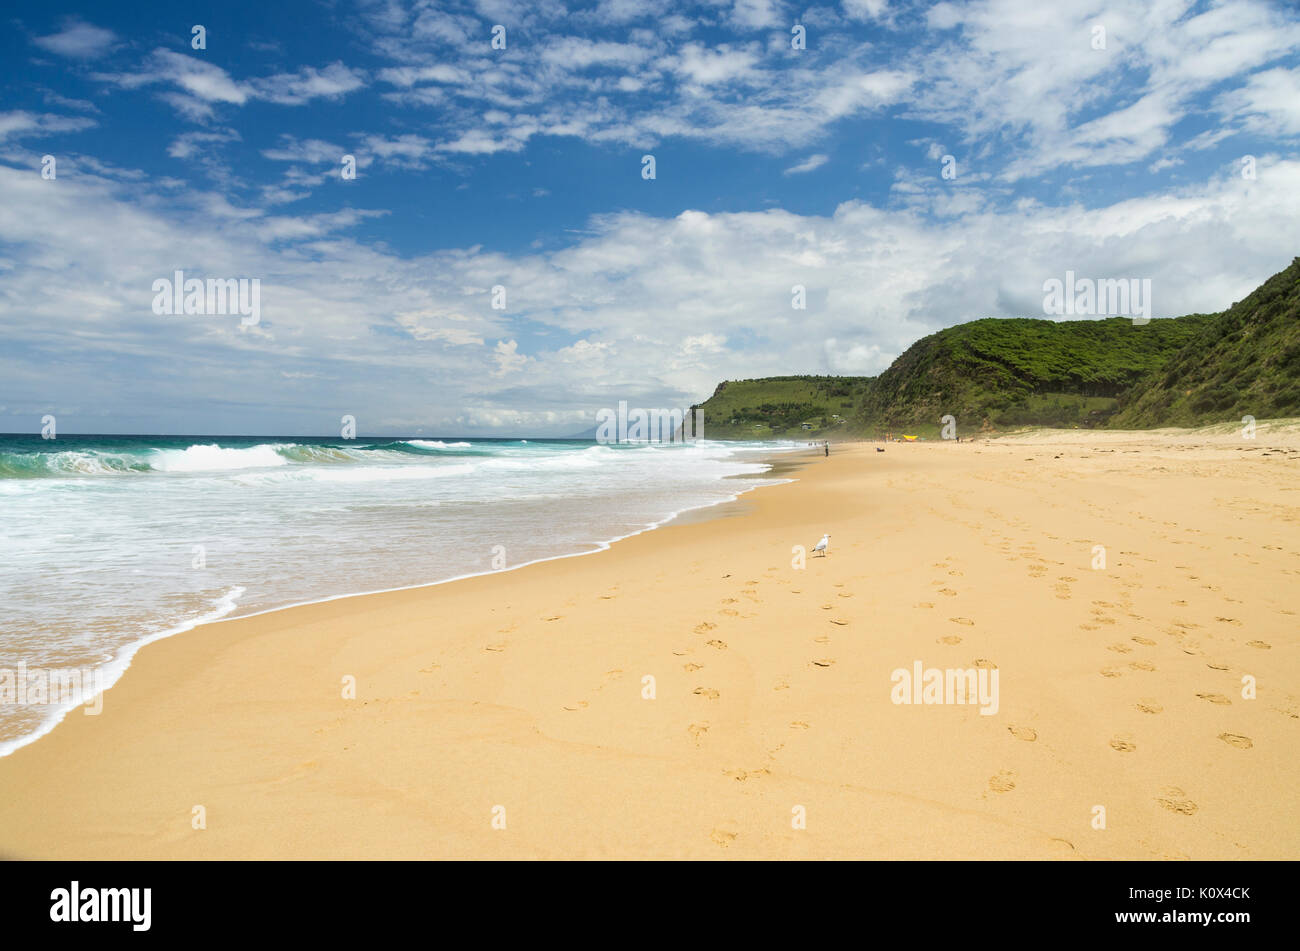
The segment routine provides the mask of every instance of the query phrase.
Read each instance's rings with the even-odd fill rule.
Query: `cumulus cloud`
[[[940,219],[928,208],[949,196],[937,183],[902,210],[851,200],[823,217],[780,211],[654,215],[631,212],[598,217],[569,248],[508,254],[471,247],[411,256],[359,243],[350,233],[382,212],[359,210],[310,215],[275,215],[231,204],[215,193],[178,193],[87,172],[52,186],[26,168],[0,165],[0,228],[10,265],[0,303],[0,331],[11,344],[0,356],[10,406],[95,406],[97,412],[166,416],[195,405],[238,405],[296,431],[333,411],[418,417],[423,406],[482,407],[485,413],[576,412],[634,390],[645,405],[681,405],[707,397],[719,379],[789,372],[874,374],[919,337],[954,323],[986,316],[1042,316],[1042,283],[1069,270],[1085,276],[1151,278],[1156,316],[1222,309],[1288,263],[1300,239],[1300,162],[1262,158],[1257,180],[1245,182],[1232,168],[1196,183],[1091,208],[1023,202],[1011,208],[987,204]],[[199,277],[260,277],[263,319],[256,329],[223,318],[160,318],[151,313],[152,281],[181,267]],[[493,310],[491,287],[508,287],[509,309]],[[67,370],[56,377],[30,369],[53,360]],[[806,287],[806,310],[791,307],[795,284]],[[76,262],[78,281],[67,280],[68,262]]]

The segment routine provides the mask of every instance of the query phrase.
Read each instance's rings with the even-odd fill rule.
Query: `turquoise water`
[[[620,538],[661,524],[683,510],[722,502],[765,480],[737,482],[728,476],[762,474],[768,467],[758,460],[780,446],[701,441],[674,445],[605,445],[569,440],[470,440],[102,436],[71,436],[46,441],[37,436],[0,436],[0,597],[0,673],[19,667],[81,671],[98,689],[112,685],[140,645],[211,621],[347,594],[433,583],[550,558],[595,551]],[[44,733],[73,703],[0,704],[0,756]]]

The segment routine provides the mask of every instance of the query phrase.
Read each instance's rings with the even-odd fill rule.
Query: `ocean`
[[[661,525],[683,511],[724,502],[777,478],[763,478],[770,454],[801,445],[702,441],[680,444],[598,444],[580,440],[422,439],[326,439],[306,437],[77,436],[0,435],[0,756],[47,733],[67,711],[117,680],[141,645],[206,623],[344,595],[424,585],[602,549],[621,538]],[[60,671],[73,686],[41,695],[37,685],[58,677]]]

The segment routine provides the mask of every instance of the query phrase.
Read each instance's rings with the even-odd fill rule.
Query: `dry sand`
[[[711,514],[619,542],[609,551],[423,589],[346,599],[207,626],[144,648],[96,718],[75,711],[52,734],[0,761],[0,855],[43,858],[472,857],[1300,858],[1300,646],[1296,618],[1300,557],[1300,429],[1262,424],[1254,442],[1236,431],[1140,434],[1040,433],[988,441],[837,448],[829,459],[811,458],[792,484],[762,488]],[[890,673],[918,662],[942,669],[997,665],[1000,709],[991,717],[968,705],[894,705]],[[831,554],[792,568],[792,545],[812,546],[825,530],[832,533]],[[1256,678],[1258,699],[1243,698],[1244,676]],[[357,699],[343,699],[343,678],[355,676]],[[1105,546],[1106,568],[1093,568],[1095,545]],[[203,806],[207,828],[193,829],[194,807]],[[654,676],[655,699],[643,698],[645,676]]]

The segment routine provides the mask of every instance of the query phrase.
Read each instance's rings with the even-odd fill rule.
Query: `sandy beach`
[[[422,589],[343,599],[205,626],[144,648],[96,717],[74,712],[48,736],[0,761],[0,855],[18,858],[885,858],[1300,859],[1300,635],[1300,427],[1263,424],[1252,442],[1237,431],[1126,433],[1054,432],[971,442],[835,446],[829,459],[809,455],[788,484],[760,488],[725,506],[616,543],[610,550]],[[919,662],[926,668],[997,670],[997,713],[984,715],[976,704],[894,704],[891,674]],[[794,545],[810,549],[828,531],[831,552],[794,567]]]

